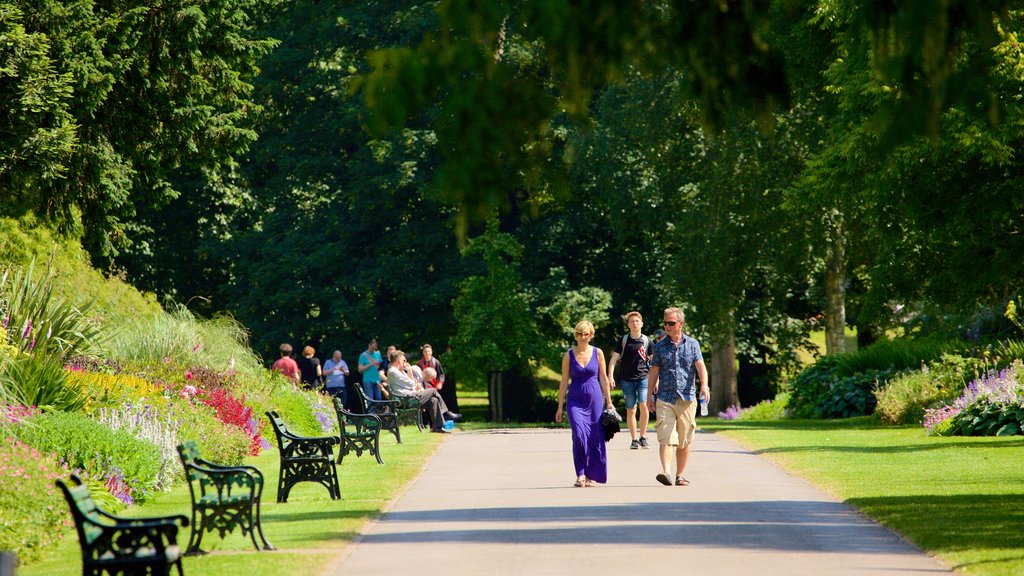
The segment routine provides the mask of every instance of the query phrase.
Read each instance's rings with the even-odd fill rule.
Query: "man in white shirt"
[[[432,432],[444,432],[444,420],[461,421],[461,414],[450,412],[437,390],[429,387],[425,388],[414,379],[411,367],[403,351],[397,350],[390,354],[387,376],[387,383],[392,395],[399,396],[412,396],[419,399],[421,408],[425,408],[429,416]]]

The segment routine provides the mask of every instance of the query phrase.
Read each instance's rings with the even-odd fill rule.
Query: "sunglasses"
[[[664,321],[663,324],[667,327],[672,327],[680,323],[681,322],[675,321]]]

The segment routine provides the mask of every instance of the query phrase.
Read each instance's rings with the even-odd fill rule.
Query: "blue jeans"
[[[379,382],[371,382],[363,381],[362,386],[365,394],[368,399],[380,401],[384,399],[381,391]]]
[[[646,377],[636,380],[630,380],[624,379],[620,381],[620,386],[623,392],[625,402],[625,406],[627,410],[635,408],[639,402],[646,402],[648,391],[648,379]]]

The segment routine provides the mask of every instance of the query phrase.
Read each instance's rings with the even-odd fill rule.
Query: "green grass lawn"
[[[368,521],[378,515],[386,504],[417,476],[423,465],[442,440],[444,435],[419,432],[413,427],[402,427],[403,444],[399,445],[390,433],[381,435],[381,454],[386,464],[380,466],[373,457],[365,453],[360,459],[350,454],[338,468],[342,499],[333,502],[323,486],[307,483],[294,486],[285,504],[275,503],[279,464],[276,448],[246,461],[263,471],[266,483],[262,513],[264,533],[278,551],[257,553],[248,539],[235,532],[222,540],[214,533],[204,534],[203,549],[212,552],[204,556],[185,558],[184,567],[186,574],[244,574],[248,576],[304,576],[321,573]],[[81,574],[81,560],[77,537],[72,529],[68,530],[61,544],[44,561],[18,568],[19,576]],[[170,492],[160,494],[150,502],[122,514],[134,516],[190,515],[190,503],[187,485],[179,484]],[[183,550],[187,545],[190,531],[186,528],[179,532],[178,541]]]
[[[883,427],[871,418],[836,421],[785,421],[757,422],[705,420],[700,423],[704,429],[722,433],[791,472],[806,479],[897,532],[964,574],[991,576],[1024,575],[1024,437],[927,437],[920,427]]]

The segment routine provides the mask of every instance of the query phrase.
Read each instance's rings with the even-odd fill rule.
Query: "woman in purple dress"
[[[562,362],[561,377],[555,421],[561,423],[563,408],[567,404],[567,413],[572,432],[572,450],[577,479],[574,487],[593,486],[597,483],[605,483],[607,479],[607,458],[603,429],[600,422],[604,405],[613,408],[606,372],[605,360],[602,350],[589,344],[594,334],[594,326],[584,319],[575,326],[576,345],[566,352]]]

